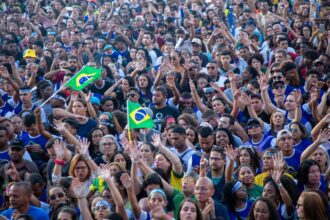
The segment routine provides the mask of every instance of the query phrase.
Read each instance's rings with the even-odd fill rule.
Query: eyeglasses
[[[216,69],[215,66],[207,66],[207,69],[212,69],[212,70]]]
[[[260,127],[261,126],[256,124],[254,125],[247,126],[247,129],[252,129]]]
[[[176,60],[176,57],[170,57],[170,60]]]
[[[298,131],[298,129],[296,128],[289,128],[288,130],[293,133],[299,132]]]
[[[115,144],[116,143],[112,143],[108,142],[110,143],[103,143],[100,145],[105,146],[114,146]]]
[[[63,193],[59,193],[55,194],[51,195],[50,194],[49,199],[52,201],[56,200],[56,198],[60,198],[59,199],[64,197],[66,195]]]

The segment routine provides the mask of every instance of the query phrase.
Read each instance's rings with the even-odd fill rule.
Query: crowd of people
[[[168,220],[172,219],[185,220],[284,220],[327,220],[330,215],[330,0],[129,0],[2,0],[0,4],[0,190],[1,219],[30,220],[98,220],[111,219]],[[130,128],[128,122],[127,101],[140,104],[154,121],[154,128]],[[78,92],[66,86],[67,82],[85,66],[102,69],[102,76]]]

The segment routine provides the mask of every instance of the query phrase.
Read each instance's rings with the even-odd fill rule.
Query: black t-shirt
[[[98,95],[103,96],[108,89],[113,85],[113,82],[107,81],[105,79],[103,87],[99,88],[95,85],[95,83],[93,83],[93,84],[90,88],[90,91],[95,94],[100,94]]]
[[[173,116],[176,120],[179,115],[179,114],[178,110],[169,106],[164,106],[166,107],[159,109],[154,108],[156,107],[152,107],[153,115],[153,120],[155,125],[154,126],[155,130],[160,131],[161,131],[161,124],[165,117],[171,115],[169,116]]]

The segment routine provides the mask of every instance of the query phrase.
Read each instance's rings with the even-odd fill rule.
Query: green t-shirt
[[[173,193],[172,199],[174,206],[174,215],[175,219],[178,219],[180,206],[181,204],[185,199],[183,192],[180,191],[174,188]],[[197,202],[194,194],[191,198],[193,200]]]
[[[248,189],[247,190],[248,196],[250,200],[254,201],[259,198],[262,195],[263,189],[264,188],[259,185],[254,184],[252,188]]]

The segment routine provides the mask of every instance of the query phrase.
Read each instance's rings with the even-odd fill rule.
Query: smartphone
[[[319,30],[322,34],[323,33],[325,32],[325,24],[323,23],[322,22],[319,26]]]
[[[67,6],[66,9],[68,11],[72,11],[73,9],[73,7],[71,7]]]
[[[203,89],[204,91],[204,93],[213,93],[214,91],[215,90],[211,87],[207,87]]]

